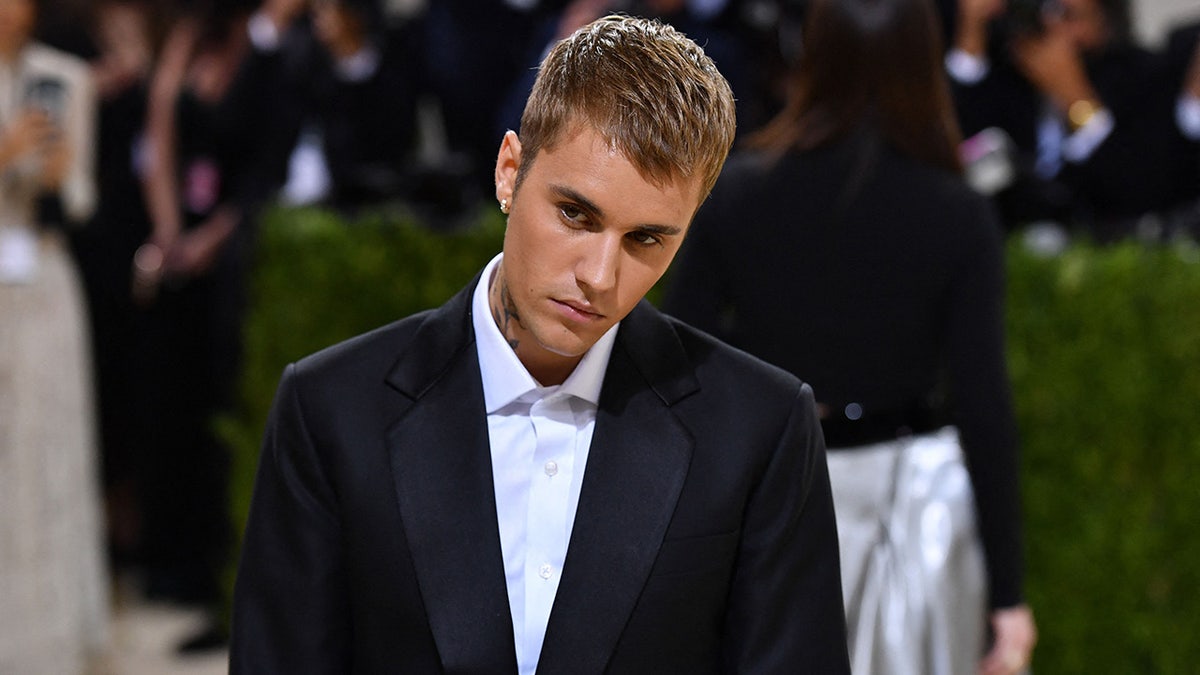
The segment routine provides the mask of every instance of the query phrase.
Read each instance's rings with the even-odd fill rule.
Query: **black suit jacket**
[[[1175,197],[1178,202],[1190,202],[1200,207],[1200,141],[1186,138],[1176,124],[1172,126],[1176,133],[1175,174],[1176,178]],[[1168,34],[1165,51],[1169,79],[1173,92],[1180,92],[1193,56],[1200,47],[1200,20],[1174,28]],[[1193,221],[1193,236],[1200,236],[1200,223]]]
[[[1005,356],[1003,246],[998,218],[986,198],[970,189],[959,176],[906,156],[869,129],[859,129],[843,140],[777,157],[762,153],[734,153],[710,196],[696,215],[674,267],[663,305],[670,314],[805,379],[829,411],[826,441],[835,450],[870,441],[854,429],[883,428],[882,420],[899,416],[915,427],[946,418],[957,426],[966,455],[988,567],[991,607],[1010,607],[1022,602],[1023,569],[1017,429]],[[853,420],[842,413],[853,404],[863,417]]]
[[[621,324],[604,382],[578,512],[539,663],[539,673],[675,672],[848,673],[836,535],[823,444],[810,389],[794,377],[658,313],[644,301]],[[268,425],[235,593],[231,673],[514,673],[517,665],[497,523],[485,408],[470,313],[471,285],[439,309],[416,315],[319,353],[286,368]]]

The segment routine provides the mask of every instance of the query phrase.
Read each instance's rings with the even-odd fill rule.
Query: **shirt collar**
[[[598,405],[604,376],[615,340],[619,322],[607,331],[585,354],[575,369],[561,385],[546,387],[537,382],[518,359],[500,331],[492,316],[488,302],[488,290],[491,278],[503,256],[502,252],[494,257],[485,268],[475,289],[472,300],[472,318],[482,379],[486,411],[490,414],[521,398],[532,395],[532,401],[555,392],[561,392],[582,399],[594,406]]]

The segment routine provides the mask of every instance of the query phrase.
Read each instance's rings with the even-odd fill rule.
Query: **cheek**
[[[545,289],[547,283],[553,280],[553,262],[559,254],[560,247],[529,229],[515,228],[511,225],[505,236],[504,248],[506,280],[510,291],[518,302]]]
[[[557,223],[515,223],[511,222],[505,236],[504,248],[506,257],[511,256],[520,262],[520,266],[525,272],[523,276],[530,279],[538,278],[545,279],[564,272],[570,266],[570,262],[575,256],[575,247],[585,244],[581,239],[565,236]]]
[[[651,262],[635,259],[626,260],[622,268],[621,291],[621,303],[631,309],[661,278],[669,261],[668,257],[665,264],[661,261]]]

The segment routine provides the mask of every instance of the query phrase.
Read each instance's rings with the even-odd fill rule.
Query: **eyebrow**
[[[561,197],[575,202],[582,208],[601,220],[604,216],[603,210],[589,199],[575,190],[567,186],[559,184],[552,184],[548,187]],[[640,231],[654,234],[667,235],[677,235],[682,232],[682,228],[675,226],[656,224],[641,224],[636,227]]]

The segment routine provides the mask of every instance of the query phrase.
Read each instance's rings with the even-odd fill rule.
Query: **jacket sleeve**
[[[346,573],[343,561],[341,524],[336,497],[310,434],[298,389],[294,364],[284,372],[267,425],[235,588],[229,673],[287,673],[291,674],[350,673],[350,619]]]
[[[810,386],[802,384],[769,463],[746,509],[737,565],[733,577],[726,620],[727,645],[725,672],[752,673],[810,672],[835,675],[850,672],[841,585],[839,549],[823,439]]]

